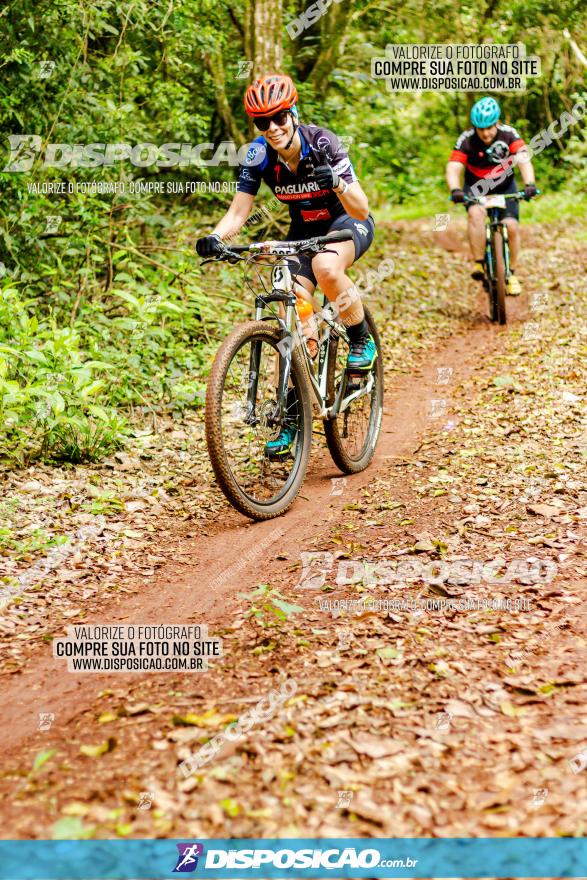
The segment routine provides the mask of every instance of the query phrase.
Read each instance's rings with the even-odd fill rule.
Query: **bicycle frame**
[[[504,221],[504,208],[494,207],[487,208],[486,237],[486,262],[489,278],[495,279],[495,270],[492,253],[493,247],[493,239],[495,230],[500,229],[502,236],[505,266],[506,272],[506,280],[510,276],[510,260],[508,230],[507,225]]]
[[[322,311],[325,327],[319,338],[318,376],[314,376],[314,364],[305,345],[302,324],[297,314],[292,275],[286,258],[281,256],[272,268],[272,289],[269,295],[255,297],[255,320],[277,320],[284,336],[278,345],[280,355],[276,410],[270,420],[270,424],[278,424],[285,413],[288,384],[291,371],[291,362],[293,349],[298,346],[306,367],[306,374],[317,405],[317,417],[324,419],[333,419],[346,410],[352,401],[371,392],[375,380],[370,372],[366,385],[344,396],[349,384],[346,371],[338,389],[335,401],[330,407],[326,407],[328,369],[331,352],[329,342],[333,331],[343,338],[347,338],[344,326],[331,320]],[[251,348],[249,369],[248,414],[247,421],[254,422],[261,344],[256,342]],[[284,307],[284,317],[273,314],[264,316],[264,311],[270,302],[281,302]]]

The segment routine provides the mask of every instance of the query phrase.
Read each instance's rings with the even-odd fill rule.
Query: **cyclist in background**
[[[471,112],[471,120],[473,127],[460,135],[450,156],[446,169],[446,178],[453,203],[465,203],[465,196],[470,195],[472,186],[481,179],[496,178],[504,175],[504,179],[493,187],[487,195],[518,192],[512,165],[502,162],[526,147],[525,142],[513,127],[499,122],[501,111],[498,103],[492,97],[484,97],[475,103]],[[477,204],[466,204],[468,215],[468,235],[473,258],[475,263],[472,274],[473,279],[482,280],[485,274],[485,208]],[[519,214],[519,201],[510,198],[506,201],[505,218],[509,233],[511,273],[507,285],[507,293],[515,297],[521,293],[521,284],[514,273],[520,249]],[[518,163],[524,184],[525,199],[531,199],[537,192],[533,167],[529,158]],[[461,182],[461,173],[465,165],[464,189]]]
[[[334,243],[327,250],[311,258],[302,255],[291,265],[296,277],[294,292],[306,299],[319,286],[329,301],[335,304],[349,336],[348,368],[354,371],[369,371],[374,365],[377,355],[376,345],[369,331],[359,293],[346,272],[371,244],[374,236],[374,221],[369,211],[368,200],[357,178],[350,160],[338,137],[327,129],[299,122],[297,109],[298,93],[290,77],[283,75],[268,75],[258,79],[247,88],[244,100],[245,109],[262,135],[253,142],[240,172],[236,194],[228,210],[210,235],[198,240],[196,247],[199,256],[212,256],[223,251],[222,239],[234,236],[246,222],[262,180],[266,182],[278,200],[288,205],[291,223],[286,239],[294,241],[324,235],[333,230],[349,229],[353,240]],[[285,426],[277,438],[267,444],[266,455],[272,459],[287,455],[293,446],[297,430],[293,422]]]

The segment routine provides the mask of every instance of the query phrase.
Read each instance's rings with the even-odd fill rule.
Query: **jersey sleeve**
[[[453,149],[449,157],[449,161],[465,164],[467,163],[469,156],[469,146],[470,142],[469,137],[469,131],[462,133],[457,140]]]
[[[348,184],[355,183],[358,179],[349,156],[342,143],[338,137],[332,132],[326,129],[321,129],[315,139],[313,144],[314,150],[324,150],[328,158],[328,163],[332,168],[334,172]]]
[[[501,137],[507,144],[511,155],[521,150],[526,148],[525,141],[514,127],[503,123],[498,123],[498,130]]]
[[[526,147],[525,141],[523,139],[516,129],[512,127],[511,134],[512,140],[509,146],[510,148],[510,153],[513,154]]]
[[[244,162],[240,168],[237,184],[237,192],[242,192],[253,195],[256,195],[260,187],[263,177],[263,172],[266,167],[268,162],[267,155],[266,143],[264,138],[260,137],[251,143]]]

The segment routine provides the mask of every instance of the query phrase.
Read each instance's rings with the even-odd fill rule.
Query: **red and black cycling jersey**
[[[291,231],[304,231],[304,235],[309,237],[326,233],[335,219],[347,212],[334,192],[319,188],[314,175],[314,167],[323,164],[319,151],[325,151],[333,171],[348,184],[357,180],[352,164],[338,137],[332,131],[312,125],[300,124],[297,129],[301,143],[301,156],[297,171],[293,173],[262,135],[253,141],[240,171],[236,191],[256,195],[263,179],[278,199],[288,205],[291,219]]]
[[[482,178],[500,177],[507,169],[507,175],[502,182],[495,186],[494,192],[505,192],[511,184],[513,176],[513,167],[507,163],[504,166],[503,161],[527,145],[516,130],[511,126],[498,122],[496,135],[491,145],[485,145],[478,135],[475,128],[471,128],[460,135],[448,160],[465,164],[465,184],[471,186]]]

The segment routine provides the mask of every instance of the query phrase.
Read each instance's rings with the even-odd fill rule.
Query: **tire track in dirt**
[[[82,625],[128,623],[207,623],[211,633],[226,620],[226,606],[237,592],[254,587],[277,571],[276,555],[288,555],[287,566],[312,539],[317,522],[322,527],[338,519],[348,498],[332,495],[332,478],[341,476],[324,449],[314,453],[306,481],[296,502],[284,517],[254,524],[232,510],[199,536],[186,541],[184,548],[190,563],[166,565],[145,589],[104,604],[99,613],[85,619]],[[486,311],[485,295],[478,294],[478,312],[472,325],[426,351],[412,373],[387,382],[382,432],[374,460],[366,472],[346,478],[354,494],[367,486],[387,469],[390,459],[411,457],[429,426],[438,427],[430,418],[430,400],[444,391],[437,383],[438,369],[449,363],[454,366],[450,385],[456,386],[501,348],[507,329],[500,330],[483,317]],[[40,711],[51,711],[55,716],[54,731],[64,733],[69,722],[92,706],[99,691],[112,685],[112,675],[84,675],[64,674],[64,661],[54,661],[49,644],[31,654],[28,666],[0,682],[0,711],[13,722],[5,729],[4,746],[6,753],[35,736]],[[511,323],[519,322],[526,311],[525,296],[516,302],[508,301]],[[116,675],[116,686],[138,683],[138,675]]]
[[[292,563],[274,559],[290,546],[307,546],[315,531],[315,522],[323,526],[338,521],[347,498],[332,494],[332,479],[341,475],[325,449],[314,449],[307,478],[297,499],[285,516],[255,524],[232,510],[181,546],[184,561],[165,565],[145,587],[103,602],[99,611],[79,623],[87,624],[207,622],[212,632],[226,620],[226,606],[237,592],[255,586],[267,574]],[[381,436],[373,462],[365,472],[345,478],[354,493],[367,486],[387,468],[390,459],[410,457],[429,426],[438,426],[430,417],[430,400],[444,391],[437,383],[437,369],[449,363],[453,366],[452,386],[466,379],[484,357],[500,349],[507,328],[499,329],[487,320],[487,297],[480,288],[476,303],[478,310],[460,331],[425,351],[411,373],[391,379],[386,375],[386,392]],[[101,689],[113,684],[111,675],[64,675],[64,661],[54,661],[48,644],[32,653],[28,667],[0,678],[0,706],[15,722],[5,732],[5,749],[9,749],[30,738],[36,728],[39,712],[50,706],[61,728],[91,705]],[[466,252],[465,242],[454,232],[434,233],[434,244],[445,250]],[[508,301],[509,325],[518,323],[527,313],[526,298]],[[137,675],[117,675],[116,684],[137,683]]]

